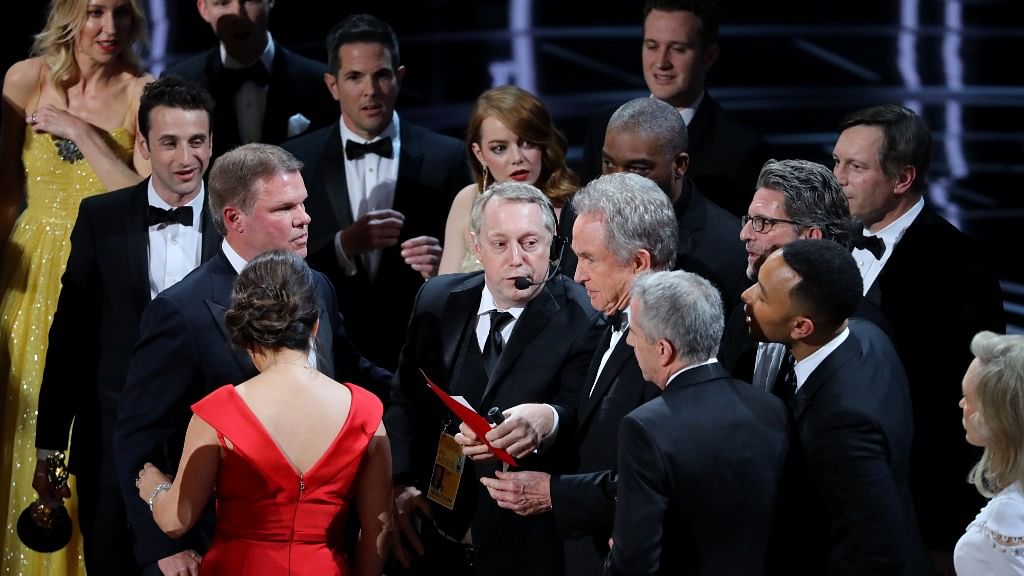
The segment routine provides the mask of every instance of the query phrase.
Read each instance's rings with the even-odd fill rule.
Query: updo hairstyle
[[[311,332],[319,314],[317,298],[311,270],[300,257],[289,251],[276,250],[257,255],[238,275],[233,288],[230,307],[225,314],[224,323],[233,343],[247,351],[258,347],[269,349],[285,348],[305,351],[309,349]]]

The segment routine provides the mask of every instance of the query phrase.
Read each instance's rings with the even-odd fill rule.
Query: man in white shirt
[[[422,281],[437,274],[446,219],[453,196],[470,181],[465,147],[456,140],[401,120],[394,108],[406,70],[400,60],[398,41],[389,25],[374,16],[359,14],[346,17],[327,36],[329,70],[322,78],[341,111],[334,124],[283,145],[305,164],[302,174],[309,190],[308,210],[316,216],[310,226],[309,263],[328,276],[338,289],[338,303],[355,343],[372,361],[391,370],[396,366],[413,300]]]
[[[989,259],[977,244],[938,214],[924,199],[933,141],[924,120],[905,106],[885,105],[854,111],[843,119],[833,153],[835,174],[849,202],[851,215],[864,225],[863,238],[855,237],[853,254],[864,276],[864,295],[879,308],[889,324],[891,337],[906,369],[914,412],[914,439],[911,485],[924,538],[941,569],[952,571],[951,554],[957,539],[983,503],[972,486],[962,481],[981,453],[963,442],[957,407],[961,394],[960,379],[972,359],[969,347],[973,335],[982,330],[1005,331],[1001,289]]]
[[[152,175],[135,186],[84,199],[71,238],[72,246],[50,335],[48,351],[40,393],[36,437],[38,456],[33,484],[44,503],[55,505],[69,493],[56,494],[45,475],[46,456],[67,449],[69,432],[73,426],[71,441],[71,469],[76,475],[80,521],[87,570],[97,574],[129,574],[139,572],[130,544],[132,540],[114,469],[111,438],[116,419],[118,399],[126,379],[128,361],[136,339],[142,310],[160,292],[177,282],[214,253],[220,239],[208,214],[203,178],[210,162],[212,140],[211,125],[212,102],[207,91],[178,77],[165,77],[146,86],[141,97],[138,118],[141,151],[152,167]]]

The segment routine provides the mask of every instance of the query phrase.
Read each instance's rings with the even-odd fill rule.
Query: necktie
[[[773,385],[772,393],[788,404],[790,400],[796,392],[795,360],[791,353],[787,352],[785,356],[774,386]]]
[[[501,332],[502,327],[514,317],[506,311],[493,310],[489,312],[490,318],[490,326],[487,339],[483,350],[482,359],[486,373],[490,379],[502,351],[504,342]]]
[[[147,226],[161,225],[180,224],[184,226],[193,226],[193,211],[191,206],[184,206],[167,210],[153,206],[149,206],[147,216]]]
[[[858,221],[854,221],[850,231],[851,247],[863,249],[868,251],[878,260],[880,260],[885,250],[885,243],[879,236],[865,236],[863,232],[863,224]]]
[[[223,73],[224,77],[236,92],[237,88],[247,81],[251,81],[260,86],[267,86],[269,83],[269,75],[265,67],[262,62],[258,61],[247,67],[243,68],[224,68]]]
[[[393,158],[393,149],[391,137],[385,137],[365,144],[346,139],[345,148],[346,158],[350,160],[356,160],[370,153],[386,158]]]

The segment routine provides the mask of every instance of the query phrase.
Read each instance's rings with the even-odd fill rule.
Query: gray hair
[[[823,238],[834,241],[846,248],[850,246],[849,230],[850,226],[850,212],[847,198],[843,193],[842,188],[830,169],[820,164],[804,160],[768,160],[763,166],[758,178],[757,187],[778,191],[784,195],[784,206],[787,217],[805,227],[813,227],[821,230]]]
[[[723,306],[719,291],[710,282],[699,275],[683,271],[643,273],[634,280],[631,290],[631,299],[637,303],[637,315],[629,319],[651,340],[667,339],[677,351],[677,358],[688,365],[701,363],[717,355],[724,325]]]
[[[1024,335],[1000,335],[986,331],[976,334],[971,343],[971,351],[979,361],[976,388],[978,403],[975,424],[987,438],[982,458],[971,472],[971,479],[981,494],[990,496],[1015,482],[1024,482]]]
[[[573,197],[573,207],[579,216],[592,213],[600,216],[605,226],[604,244],[616,257],[619,264],[625,264],[640,250],[646,250],[651,256],[651,265],[654,270],[670,269],[674,266],[678,245],[678,234],[676,217],[668,196],[650,179],[632,173],[624,172],[602,176],[591,182]]]
[[[644,97],[630,100],[619,107],[612,115],[607,126],[607,131],[624,132],[640,135],[645,139],[655,141],[662,156],[666,158],[675,158],[678,154],[688,152],[688,131],[680,113],[671,105],[654,97]]]
[[[530,203],[537,204],[540,208],[545,228],[549,233],[549,241],[555,236],[556,223],[554,209],[549,199],[537,188],[528,184],[513,181],[494,184],[475,200],[471,210],[470,219],[471,228],[475,236],[479,239],[483,222],[483,215],[487,204],[493,200],[497,201],[517,203]]]
[[[227,232],[223,217],[223,209],[230,204],[249,216],[255,203],[260,182],[278,174],[299,172],[303,167],[303,163],[295,158],[292,154],[277,146],[258,143],[251,143],[234,148],[217,159],[210,170],[208,186],[210,213],[214,224],[221,236],[226,236]]]

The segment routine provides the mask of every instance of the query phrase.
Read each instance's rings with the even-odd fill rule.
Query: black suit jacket
[[[374,363],[391,369],[395,369],[416,292],[423,283],[423,277],[406,264],[401,255],[400,242],[425,234],[443,240],[447,215],[454,195],[470,181],[464,146],[454,139],[405,122],[400,123],[401,145],[398,176],[392,208],[406,216],[398,245],[383,250],[375,279],[371,282],[360,257],[356,256],[358,271],[355,276],[346,276],[338,263],[334,247],[334,234],[353,223],[345,172],[344,149],[340,136],[339,124],[335,124],[287,143],[284,147],[305,163],[302,174],[309,193],[306,207],[312,218],[309,229],[309,264],[328,276],[338,290],[338,305],[346,319],[347,327],[358,348]]]
[[[294,114],[302,114],[311,122],[306,131],[326,126],[337,119],[338,105],[333,99],[324,81],[324,75],[327,71],[326,65],[293,52],[276,43],[273,63],[271,67],[261,141],[270,144],[280,144],[290,137],[288,133],[288,121]],[[216,104],[213,121],[213,159],[243,143],[238,127],[234,88],[226,81],[219,46],[174,64],[167,68],[162,75],[175,74],[193,81],[209,90]]]
[[[786,514],[779,536],[779,546],[794,546],[789,553],[778,556],[798,565],[780,569],[778,573],[849,574],[930,574],[934,571],[919,534],[908,484],[913,426],[911,404],[904,371],[888,337],[871,322],[851,318],[849,337],[812,372],[790,402],[796,438],[782,509]]]
[[[596,574],[602,570],[614,519],[617,478],[618,429],[623,417],[637,407],[661,393],[655,385],[644,380],[632,347],[627,343],[628,329],[617,342],[598,378],[597,372],[611,337],[609,326],[591,361],[581,398],[575,439],[576,459],[571,474],[552,475],[550,483],[552,510],[559,533],[565,537],[565,574],[574,575]]]
[[[660,397],[645,404],[626,416],[619,433],[619,486],[612,548],[606,574],[663,574],[752,575],[764,573],[766,549],[788,447],[787,412],[779,399],[732,378],[716,363],[692,368],[673,378]]]
[[[129,364],[127,381],[121,398],[114,442],[119,480],[136,538],[136,555],[141,563],[148,564],[185,549],[205,551],[212,526],[212,501],[205,518],[196,528],[180,540],[172,540],[157,527],[146,504],[139,499],[134,479],[142,465],[148,461],[173,476],[179,462],[192,404],[224,384],[238,384],[256,375],[257,371],[246,353],[233,347],[223,325],[223,315],[230,303],[231,290],[237,274],[221,250],[216,255],[180,282],[158,295],[146,309],[142,317],[138,342]],[[351,345],[336,307],[333,288],[324,276],[314,273],[320,300],[320,327],[316,339],[318,370],[340,381],[350,381],[370,390],[386,401],[391,374],[367,362]]]
[[[446,391],[460,393],[476,384],[459,381],[460,353],[467,337],[476,337],[473,329],[484,283],[483,273],[442,275],[425,283],[417,296],[385,420],[392,443],[393,471],[397,483],[418,486],[426,492],[438,444],[438,434],[450,413],[427,389],[419,369]],[[591,307],[583,288],[558,274],[545,284],[519,317],[476,409],[482,413],[494,405],[502,410],[524,403],[538,402],[552,404],[559,413],[560,428],[571,432],[589,363],[600,336],[597,314]],[[525,518],[498,508],[485,489],[478,489],[478,477],[493,475],[496,465],[467,462],[454,510],[448,515],[435,505],[435,520],[458,538],[471,522],[479,569],[483,574],[560,574],[562,570],[561,544],[550,513]],[[555,472],[564,459],[561,430],[554,447],[519,461],[520,468]],[[448,430],[457,430],[457,421]]]
[[[921,528],[929,547],[950,551],[983,502],[974,487],[963,481],[981,452],[964,442],[959,403],[963,375],[972,358],[969,348],[970,340],[978,331],[1006,332],[1001,289],[989,260],[976,244],[927,205],[905,232],[867,296],[890,321],[893,342],[906,369],[915,424],[915,442],[912,459],[911,488],[915,498]]]
[[[687,175],[692,178],[711,201],[737,216],[746,214],[762,164],[772,156],[772,151],[755,133],[725,112],[709,93],[705,92],[704,98],[693,119],[688,126],[690,164]],[[609,120],[620,105],[616,104],[600,109],[591,116],[583,146],[583,162],[580,180],[585,183],[601,175],[602,151],[605,134]]]
[[[129,359],[136,341],[142,312],[150,301],[147,212],[149,178],[134,186],[84,199],[71,236],[71,249],[66,269],[61,279],[62,289],[50,331],[46,363],[40,388],[36,440],[37,448],[65,450],[73,424],[69,467],[77,474],[98,474],[104,485],[118,487],[113,460],[112,437],[117,418],[117,407],[126,378]],[[204,262],[216,252],[221,239],[203,205],[201,251]]]

